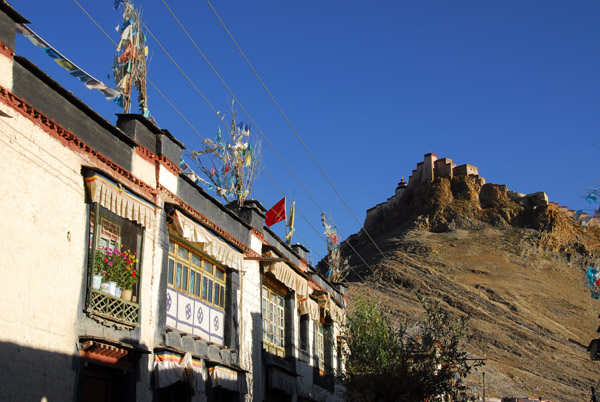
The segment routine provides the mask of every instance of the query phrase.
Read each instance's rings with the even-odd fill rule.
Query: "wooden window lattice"
[[[139,306],[137,303],[129,302],[102,292],[91,290],[90,304],[89,308],[90,312],[98,316],[105,318],[135,327],[139,327]]]

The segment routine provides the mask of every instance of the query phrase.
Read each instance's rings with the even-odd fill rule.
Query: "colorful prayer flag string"
[[[251,127],[244,122],[236,123],[234,110],[229,132],[231,142],[226,141],[219,127],[214,141],[206,137],[202,143],[204,149],[192,153],[194,160],[198,165],[206,178],[203,182],[208,185],[208,189],[214,189],[218,195],[228,201],[237,200],[241,205],[251,192],[253,182],[258,172],[259,152],[255,151],[259,143],[252,147],[249,140]]]
[[[150,114],[147,104],[147,96],[146,81],[147,77],[146,60],[148,53],[148,48],[146,44],[146,37],[141,28],[141,20],[139,14],[135,9],[130,1],[126,0],[115,0],[114,5],[115,9],[122,5],[124,9],[123,14],[123,22],[116,30],[120,32],[121,37],[117,47],[117,54],[115,58],[115,63],[112,67],[115,81],[119,90],[122,95],[120,102],[125,113],[130,113],[131,107],[131,98],[132,88],[136,86],[138,93],[139,110],[142,115],[149,118]]]
[[[322,213],[321,218],[322,223],[325,229],[324,233],[327,239],[327,246],[328,250],[327,263],[329,267],[328,271],[326,273],[326,277],[334,282],[341,282],[347,275],[350,269],[349,265],[348,258],[343,259],[340,253],[339,236],[336,227],[329,221],[324,213]]]
[[[104,95],[107,100],[113,100],[118,104],[117,98],[120,96],[120,92],[109,87],[86,72],[59,52],[30,28],[23,24],[16,24],[17,33],[18,32],[23,35],[34,45],[40,48],[59,65],[69,72],[70,75],[80,80],[89,89],[94,89],[99,91]]]

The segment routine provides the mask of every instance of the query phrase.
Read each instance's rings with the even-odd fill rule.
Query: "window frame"
[[[139,283],[142,277],[142,261],[143,255],[145,226],[116,214],[97,202],[88,202],[89,209],[87,223],[89,232],[87,297],[84,310],[92,316],[96,316],[123,324],[132,328],[139,327],[141,296],[141,287]],[[102,246],[101,241],[103,237],[103,225],[104,221],[119,228],[119,232],[113,240],[118,249],[129,248],[136,252],[137,257],[136,268],[138,275],[138,280],[132,289],[133,295],[131,302],[93,288],[93,283],[95,256],[100,251]],[[131,236],[124,240],[127,235]],[[107,245],[111,245],[110,240]]]
[[[268,283],[263,283],[261,287],[262,338],[263,349],[270,353],[285,358],[286,336],[285,324],[286,320],[286,294],[282,292],[275,287]],[[269,297],[265,299],[265,290]],[[272,302],[273,295],[276,303]],[[274,312],[280,315],[272,314]]]
[[[184,240],[170,233],[169,238],[167,273],[167,286],[187,296],[195,299],[224,312],[226,305],[227,272],[226,268],[217,263],[199,250]],[[187,261],[180,254],[180,248],[185,249],[188,253]],[[177,278],[179,265],[181,265],[181,278],[178,285]],[[194,257],[199,259],[201,265],[194,263]],[[207,265],[211,265],[211,271],[206,270]],[[217,275],[217,271],[222,273],[222,279]],[[218,302],[215,304],[215,298],[218,293]],[[193,289],[191,292],[190,287],[193,281]],[[186,278],[182,277],[185,270]],[[173,250],[170,249],[173,244]],[[210,286],[204,286],[210,284]]]
[[[315,358],[317,361],[317,367],[320,375],[325,375],[325,324],[320,320],[315,322],[315,340],[314,338],[315,346]]]

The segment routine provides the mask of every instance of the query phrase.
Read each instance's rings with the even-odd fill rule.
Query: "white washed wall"
[[[86,250],[85,230],[87,222],[83,180],[80,172],[82,159],[20,114],[0,103],[0,109],[13,117],[0,118],[0,244],[2,258],[0,304],[0,341],[14,344],[40,351],[40,357],[47,354],[67,356],[62,366],[45,367],[47,382],[27,385],[27,375],[23,379],[18,390],[10,384],[0,385],[6,400],[31,400],[40,394],[40,387],[52,387],[52,394],[63,394],[70,397],[73,392],[72,374],[71,357],[75,351],[75,335],[74,330],[86,267],[84,263]],[[57,363],[60,359],[50,360]]]

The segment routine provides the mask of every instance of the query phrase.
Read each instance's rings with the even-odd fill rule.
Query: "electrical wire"
[[[238,99],[233,92],[200,49],[191,36],[177,17],[165,1],[166,0],[162,0],[163,3],[177,23],[212,70],[251,122],[279,159],[287,169],[296,181],[321,212],[324,213],[323,209],[293,171],[288,165],[283,158],[264,134]],[[346,243],[351,249],[360,259],[367,268],[373,273],[374,273],[373,269],[369,265],[352,245],[348,240]],[[153,39],[158,42],[156,38],[149,32]],[[377,245],[374,243],[377,248],[382,254],[385,257]],[[302,215],[307,222],[309,221]],[[143,26],[149,31],[145,25]],[[160,47],[164,49],[159,43]],[[342,236],[344,235],[340,232]]]
[[[190,122],[156,85],[151,80],[147,78],[147,81],[175,111],[198,136],[204,141],[205,138]],[[116,43],[82,6],[75,0],[74,1],[82,10],[116,47]],[[149,32],[154,39],[165,52],[171,60],[180,70],[189,81],[189,78],[167,52],[153,35]],[[262,170],[278,188],[285,197],[285,193],[263,166],[261,165]],[[316,233],[325,241],[320,232],[319,233],[298,208],[297,210],[299,213]],[[214,111],[216,115],[220,117],[217,111],[203,95],[201,96],[209,106]],[[305,242],[314,254],[315,254],[319,257],[319,253],[315,252],[314,248]],[[190,153],[191,160],[193,160],[193,158]],[[144,28],[149,31],[147,27]]]
[[[296,180],[307,194],[313,201],[318,208],[323,212],[323,210],[312,196],[299,180],[280,155],[268,140],[262,131],[258,127],[254,121],[235,96],[217,72],[206,58],[201,51],[202,55],[218,77],[243,110],[262,136],[267,142]],[[175,65],[196,91],[219,118],[222,121],[220,114],[196,86],[175,60],[171,56],[161,43],[152,33],[142,20],[141,23],[147,31],[171,61]],[[152,86],[197,134],[200,138],[205,139],[198,131],[168,99],[157,87],[150,79],[146,79]],[[96,26],[101,30],[114,45],[117,44],[83,7],[77,0],[73,0]],[[374,272],[373,270],[351,244],[347,243],[350,247],[370,271]],[[321,236],[320,234],[303,214],[299,209],[298,211],[300,214],[314,231]],[[280,190],[285,195],[285,194],[261,164],[262,170],[269,176],[271,180]],[[350,269],[363,281],[365,280],[352,268]],[[194,44],[199,51],[198,47]]]
[[[299,135],[298,133],[285,114],[268,89],[232,35],[212,5],[209,0],[205,0],[229,36],[244,59],[280,113],[298,140],[302,145],[312,160],[321,172],[334,191],[343,203],[354,219],[358,223],[362,230],[367,236],[383,257],[385,258],[385,255],[358,219],[354,213],[315,158]],[[162,2],[166,4],[164,0]]]

